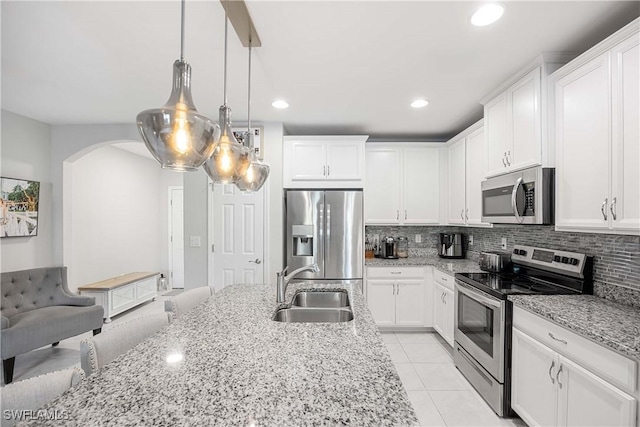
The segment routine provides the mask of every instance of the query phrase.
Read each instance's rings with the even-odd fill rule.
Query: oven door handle
[[[497,308],[501,308],[501,301],[490,297],[485,296],[465,286],[461,285],[461,282],[457,281],[456,284],[458,291],[472,299],[478,302]]]
[[[523,177],[519,177],[514,185],[512,192],[511,203],[512,209],[515,217],[518,223],[522,223],[523,219],[520,215],[518,210],[517,201],[517,194],[518,190],[522,184]]]

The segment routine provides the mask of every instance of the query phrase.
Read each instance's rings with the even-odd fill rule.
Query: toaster
[[[480,269],[485,271],[497,273],[503,272],[508,270],[511,266],[511,254],[506,252],[492,251],[488,252],[481,252],[480,255],[479,265]]]

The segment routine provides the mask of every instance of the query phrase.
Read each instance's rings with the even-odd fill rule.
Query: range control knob
[[[573,265],[578,265],[579,261],[579,260],[575,258],[571,258],[570,260],[570,264]]]
[[[526,250],[521,250],[523,249],[519,250],[519,254],[523,256],[526,256],[527,252]]]
[[[561,261],[561,257],[559,255],[555,255],[554,258],[553,262],[554,261],[555,262],[559,262]]]
[[[513,249],[513,254],[517,255],[519,254],[519,250],[517,249]]]
[[[569,263],[569,258],[567,257],[562,257],[561,260],[562,263],[565,264]]]

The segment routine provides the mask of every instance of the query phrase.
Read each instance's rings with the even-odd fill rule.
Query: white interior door
[[[184,288],[184,236],[183,213],[183,187],[172,187],[169,189],[170,195],[170,209],[169,228],[170,244],[169,248],[170,254],[170,273],[169,277],[171,288]]]
[[[217,291],[230,284],[249,283],[264,283],[264,270],[265,266],[264,247],[264,188],[255,193],[242,192],[234,185],[214,184],[213,189],[213,204],[212,209],[213,221],[213,246],[212,250],[213,274],[213,286]]]

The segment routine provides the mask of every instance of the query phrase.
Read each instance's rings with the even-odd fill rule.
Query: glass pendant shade
[[[163,168],[181,171],[195,171],[211,156],[220,137],[220,126],[206,117],[198,113],[193,102],[190,88],[191,68],[189,64],[182,60],[175,60],[173,67],[173,88],[170,98],[162,108],[146,110],[138,114],[137,119],[138,129],[148,149]]]
[[[245,175],[236,182],[236,186],[243,192],[256,192],[260,190],[268,178],[270,171],[269,166],[258,159],[253,149],[253,134],[249,130],[245,135],[245,146],[249,147],[251,154],[250,156],[251,162]]]
[[[239,179],[245,175],[251,163],[249,149],[238,142],[233,134],[231,127],[231,109],[225,105],[220,107],[220,114],[219,121],[223,124],[222,133],[218,142],[211,156],[202,166],[214,183],[231,184],[237,183]]]

